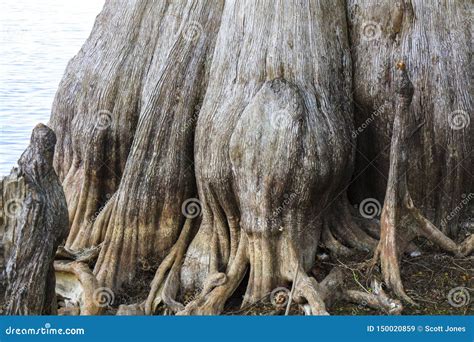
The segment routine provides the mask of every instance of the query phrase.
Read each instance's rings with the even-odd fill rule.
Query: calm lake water
[[[84,0],[76,1],[54,0],[2,0],[0,14],[0,175],[8,174],[28,144],[32,128],[39,122],[48,122],[55,93],[68,61],[77,53],[89,35],[96,17],[103,5],[104,0]]]

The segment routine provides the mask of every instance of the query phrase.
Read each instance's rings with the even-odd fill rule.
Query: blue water
[[[32,128],[39,122],[48,123],[54,96],[68,61],[77,53],[89,35],[96,17],[103,5],[104,0],[84,0],[76,1],[54,0],[2,0],[0,8],[0,176],[8,174],[28,144]]]

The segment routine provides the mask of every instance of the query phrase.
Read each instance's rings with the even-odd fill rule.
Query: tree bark
[[[6,285],[4,310],[5,314],[16,315],[20,314],[31,315],[52,314],[56,313],[55,279],[53,266],[53,262],[57,247],[66,237],[68,232],[67,211],[66,199],[60,183],[53,167],[53,157],[56,138],[52,130],[44,125],[38,124],[33,131],[30,144],[19,160],[19,168],[13,170],[11,174],[2,180],[1,192],[2,214],[4,221],[3,245],[5,250],[6,270]]]
[[[386,282],[405,300],[398,265],[403,252],[417,250],[412,237],[425,236],[456,255],[472,253],[473,237],[457,245],[457,220],[466,207],[449,216],[459,205],[461,194],[473,192],[472,157],[473,136],[468,111],[473,107],[468,76],[470,43],[467,1],[431,3],[404,0],[272,1],[144,1],[107,2],[82,50],[69,64],[54,102],[51,123],[59,138],[53,164],[64,186],[68,204],[70,230],[64,250],[73,255],[101,246],[93,271],[98,285],[114,291],[134,281],[141,263],[158,267],[147,300],[119,311],[152,314],[160,303],[180,314],[220,313],[228,299],[248,274],[243,306],[267,297],[276,287],[293,285],[295,299],[309,314],[326,314],[332,299],[327,288],[338,288],[342,277],[331,275],[320,283],[308,275],[320,244],[335,254],[350,255],[355,250],[376,253],[374,261],[380,261]],[[336,291],[347,300],[367,300],[385,312],[398,313],[402,307],[380,291],[374,296]],[[378,212],[361,217],[355,213],[349,200],[377,199],[383,205],[381,230],[376,220]],[[399,59],[407,61],[406,69],[416,90],[408,99],[395,94],[401,89],[394,66]],[[199,293],[192,302],[184,306],[182,299],[188,293]],[[441,27],[458,28],[454,38],[440,31]],[[414,230],[403,230],[405,222],[419,227]]]
[[[471,1],[375,0],[347,0],[354,74],[353,74],[357,146],[356,167],[350,193],[352,200],[358,203],[367,198],[376,198],[382,204],[386,192],[390,161],[390,149],[395,110],[393,98],[396,90],[394,65],[400,60],[405,61],[410,78],[416,90],[413,96],[411,111],[415,122],[422,125],[413,137],[407,153],[408,158],[407,181],[413,200],[427,218],[444,233],[454,239],[458,236],[464,213],[468,212],[463,200],[474,191],[474,178],[472,174],[474,163],[473,147],[474,141],[472,84],[470,74],[472,55],[472,5]],[[367,123],[367,127],[358,132]]]
[[[381,234],[375,260],[380,258],[383,274],[386,284],[393,288],[396,294],[409,302],[413,302],[404,292],[400,274],[399,259],[411,240],[418,236],[422,236],[436,243],[448,251],[458,256],[463,256],[463,252],[469,255],[472,251],[472,239],[468,238],[464,243],[458,245],[434,226],[414,205],[408,186],[407,178],[409,153],[413,135],[418,130],[413,128],[413,120],[410,109],[414,92],[414,87],[408,76],[405,63],[401,61],[397,64],[398,71],[395,81],[397,86],[395,104],[395,120],[393,126],[393,130],[390,155],[390,166],[384,205],[381,218]]]
[[[94,103],[94,108],[110,110],[109,124],[100,130],[100,113],[89,107],[72,128],[74,135],[92,134],[89,138],[81,137],[69,144],[66,140],[62,145],[72,150],[73,159],[83,159],[70,165],[62,161],[62,151],[58,152],[57,165],[71,176],[63,181],[68,194],[71,228],[67,246],[77,250],[106,241],[94,270],[101,284],[114,287],[133,279],[138,263],[155,264],[164,258],[176,240],[186,219],[182,212],[182,206],[186,199],[195,197],[196,189],[194,177],[193,152],[194,129],[200,102],[205,89],[206,60],[210,54],[223,3],[219,1],[193,1],[159,2],[139,1],[122,6],[117,2],[107,3],[86,46],[95,46],[76,57],[91,75],[77,81],[91,83],[90,79],[101,78],[106,84],[98,82],[91,94],[82,93],[79,99],[66,73],[65,83],[58,92],[53,110],[52,124],[58,131],[64,118],[61,109],[73,95],[76,105]],[[131,26],[120,29],[112,43],[98,46],[92,43],[110,33],[110,28],[118,20],[127,22]],[[121,60],[115,72],[104,77],[104,70],[95,66],[99,63],[110,69],[110,58]],[[116,175],[110,179],[107,169],[117,170]],[[113,184],[102,187],[100,183],[113,181]],[[84,150],[85,154],[82,158],[75,150]],[[128,37],[122,42],[116,42],[122,35]],[[74,70],[79,67],[74,64],[68,68]],[[124,152],[117,154],[113,146]],[[91,165],[88,160],[95,161],[97,165]],[[134,78],[121,81],[122,77]],[[129,122],[137,122],[131,128]],[[119,157],[123,162],[113,161]],[[68,112],[77,113],[75,108]],[[144,61],[136,60],[136,55]]]
[[[226,300],[237,287],[249,266],[250,277],[243,305],[257,301],[277,287],[291,282],[297,270],[301,276],[295,290],[310,302],[313,313],[324,313],[326,309],[314,282],[309,280],[306,273],[312,265],[321,232],[322,223],[318,215],[330,202],[349,176],[353,154],[349,144],[352,115],[349,101],[351,82],[350,58],[343,4],[307,3],[308,7],[287,1],[254,3],[226,2],[210,75],[209,85],[196,129],[196,173],[200,198],[203,203],[203,219],[198,233],[188,250],[181,274],[185,291],[202,288],[206,277],[220,272],[228,281],[200,298],[191,312],[217,313],[221,311]],[[237,65],[235,69],[228,69],[227,65]]]

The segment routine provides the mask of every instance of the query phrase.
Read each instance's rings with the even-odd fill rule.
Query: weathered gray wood
[[[228,1],[225,6],[210,72],[210,80],[196,128],[195,155],[199,197],[203,203],[203,219],[198,233],[188,249],[181,274],[184,289],[203,288],[207,278],[220,273],[225,280],[211,291],[203,291],[200,297],[186,308],[185,313],[217,313],[221,311],[227,298],[232,294],[249,268],[250,277],[243,305],[257,301],[269,294],[275,287],[292,283],[295,272],[299,273],[296,289],[297,297],[308,301],[311,314],[326,314],[323,297],[317,283],[306,274],[313,263],[322,227],[322,215],[332,215],[331,211],[324,212],[347,182],[352,171],[353,149],[351,142],[352,119],[350,54],[346,27],[344,2],[309,1],[304,3],[288,1]]]
[[[361,127],[366,120],[371,121],[362,132],[357,134],[359,155],[356,161],[356,176],[365,171],[355,181],[350,194],[358,203],[366,198],[376,198],[382,203],[386,190],[390,161],[390,148],[395,109],[393,102],[396,87],[394,66],[399,59],[405,61],[412,83],[416,89],[410,109],[413,120],[422,125],[412,139],[408,148],[409,167],[407,181],[414,201],[427,218],[452,238],[456,238],[459,230],[458,218],[468,210],[464,204],[461,210],[455,210],[469,193],[474,192],[474,178],[471,173],[474,168],[474,129],[472,69],[472,1],[463,0],[436,1],[432,0],[347,0],[352,54],[356,128]]]
[[[371,251],[377,247],[377,237],[395,233],[397,224],[389,224],[380,234],[377,222],[354,217],[346,192],[353,176],[352,197],[358,200],[374,196],[397,210],[401,209],[392,197],[409,189],[420,209],[414,217],[420,223],[426,215],[436,223],[458,202],[461,193],[472,191],[472,124],[459,129],[452,113],[471,116],[468,73],[470,44],[466,1],[429,2],[376,0],[226,1],[195,0],[107,2],[86,44],[68,66],[54,102],[51,123],[59,138],[54,164],[66,191],[71,229],[65,248],[73,255],[103,243],[94,271],[100,285],[114,289],[134,280],[139,264],[159,266],[147,300],[121,311],[153,313],[159,302],[180,313],[218,313],[249,270],[250,278],[243,304],[255,302],[277,287],[295,282],[295,300],[310,303],[304,307],[311,314],[326,314],[324,287],[308,275],[320,242],[335,253],[350,254],[353,249]],[[397,106],[394,62],[403,56],[416,89],[408,121],[400,123],[402,131],[392,129]],[[389,174],[395,184],[402,172],[389,166],[400,161],[400,144],[389,148],[394,136],[406,133],[411,126],[417,127],[405,152],[414,161],[406,182],[392,194],[386,191]],[[430,232],[432,239],[451,252],[470,253],[474,238],[459,246],[424,221],[424,231],[401,233],[402,243],[390,246],[396,255],[409,248],[412,237]],[[198,298],[184,308],[178,297],[187,291],[200,292]],[[354,136],[356,129],[380,106],[381,110],[364,131]],[[379,153],[374,168],[365,174],[358,173]],[[453,38],[440,31],[443,26],[460,29]],[[457,233],[453,222],[439,226],[444,232]],[[441,191],[434,192],[439,182]]]
[[[413,303],[411,299],[406,295],[402,284],[400,272],[400,258],[411,240],[418,236],[422,236],[436,243],[446,250],[456,255],[461,256],[472,252],[472,239],[468,238],[463,244],[458,245],[434,226],[414,205],[407,179],[409,167],[410,147],[416,129],[410,109],[414,92],[414,87],[408,76],[405,63],[401,61],[397,63],[398,70],[395,80],[397,86],[395,98],[395,115],[390,153],[390,166],[384,205],[381,217],[380,241],[376,253],[375,260],[380,259],[383,274],[386,284],[394,289],[395,293],[402,298]]]
[[[19,167],[2,180],[2,188],[1,211],[5,221],[2,245],[5,247],[6,270],[5,268],[6,282],[4,313],[9,314],[51,314],[56,312],[55,281],[53,266],[53,261],[58,245],[66,238],[68,231],[67,209],[65,196],[57,176],[53,168],[53,157],[56,140],[54,132],[46,126],[39,124],[34,128],[29,146],[22,155],[18,163]]]
[[[155,264],[164,258],[178,237],[186,219],[182,212],[182,204],[186,199],[196,197],[193,160],[194,129],[200,104],[206,88],[206,66],[213,47],[224,1],[145,1],[124,2],[107,2],[88,41],[81,52],[69,65],[55,100],[51,122],[54,130],[60,132],[60,142],[55,164],[62,178],[68,201],[71,228],[66,247],[77,249],[93,246],[105,241],[95,268],[99,282],[111,287],[119,286],[122,282],[132,280],[138,263]],[[106,110],[107,124],[102,128],[100,110]],[[86,87],[86,91],[76,92],[80,87]]]

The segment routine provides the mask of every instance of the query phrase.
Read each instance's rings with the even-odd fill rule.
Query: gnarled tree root
[[[222,312],[226,302],[240,284],[249,265],[251,265],[249,256],[247,252],[248,242],[248,238],[243,234],[240,241],[237,253],[230,266],[228,272],[224,273],[214,273],[208,276],[204,284],[203,289],[197,298],[191,302],[182,310],[177,312],[178,315],[205,315],[218,314]],[[335,300],[341,297],[342,293],[341,287],[344,281],[344,277],[342,269],[335,267],[323,281],[319,283],[313,278],[307,275],[304,269],[296,261],[296,254],[291,255],[292,263],[293,289],[291,293],[291,298],[295,303],[300,304],[306,315],[328,315],[327,307],[330,307]],[[257,300],[251,296],[247,295],[242,304],[242,309],[251,304],[264,298]],[[260,284],[254,284],[247,288],[247,292],[253,293]],[[371,302],[375,302],[375,298]]]
[[[332,205],[332,210],[324,221],[322,236],[322,245],[336,255],[343,256],[349,256],[358,251],[373,253],[377,246],[379,234],[379,229],[377,224],[372,220],[354,216],[351,212],[350,204],[345,193],[340,199],[336,199]]]
[[[160,303],[162,302],[174,312],[177,312],[184,309],[183,305],[175,300],[180,284],[179,273],[189,241],[192,236],[192,229],[194,223],[192,219],[187,219],[179,237],[177,241],[159,267],[152,282],[150,292],[146,300],[141,307],[133,307],[133,310],[138,310],[143,309],[145,314],[149,315],[153,314]]]
[[[233,294],[245,275],[249,260],[247,252],[247,247],[248,243],[244,233],[240,240],[236,255],[229,267],[228,272],[224,273],[214,273],[209,275],[206,279],[204,283],[203,289],[198,297],[187,305],[182,311],[178,312],[179,315],[213,315],[221,313],[228,298]]]
[[[334,301],[339,297],[344,279],[343,273],[341,269],[336,267],[319,283],[313,278],[303,273],[294,286],[295,302],[301,305],[306,315],[329,315],[327,308],[331,306]],[[304,303],[305,299],[308,303]]]
[[[245,233],[241,235],[236,254],[230,263],[226,272],[215,272],[208,275],[198,296],[185,306],[176,300],[177,295],[180,288],[179,273],[185,251],[188,246],[190,233],[190,226],[188,222],[180,237],[168,256],[162,263],[157,271],[152,284],[152,288],[145,302],[120,307],[118,315],[130,315],[153,314],[161,303],[172,312],[178,315],[213,315],[222,313],[226,303],[243,280],[249,266],[252,267],[252,262],[257,262],[249,256],[249,239]],[[328,315],[328,310],[335,301],[339,299],[364,305],[388,314],[399,314],[403,308],[399,301],[388,297],[378,281],[372,281],[372,292],[365,292],[343,289],[344,275],[341,268],[336,267],[319,283],[305,272],[304,268],[297,261],[297,254],[294,249],[290,248],[291,252],[287,259],[289,263],[288,269],[292,271],[282,277],[287,282],[291,277],[292,289],[289,300],[299,304],[306,315]],[[257,298],[255,293],[260,293],[261,287],[265,287],[265,281],[247,285],[247,293],[242,304],[242,309],[269,296],[270,292],[266,293],[264,298]]]
[[[354,290],[347,290],[343,292],[343,298],[347,301],[355,303],[375,309],[383,312],[390,315],[397,315],[401,313],[403,309],[403,307],[400,301],[389,297],[387,295],[383,290],[380,282],[374,279],[371,284],[372,292],[365,292]]]
[[[96,278],[86,263],[77,261],[68,262],[66,261],[55,261],[54,266],[56,277],[56,293],[64,302],[64,306],[57,311],[61,315],[100,315],[111,302],[113,298],[113,293],[104,288],[100,288]]]

